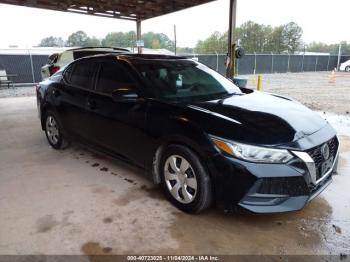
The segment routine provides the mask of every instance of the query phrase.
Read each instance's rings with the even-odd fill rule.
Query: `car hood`
[[[195,118],[201,121],[200,125],[205,128],[208,134],[219,136],[224,138],[242,142],[258,144],[281,144],[290,143],[310,135],[327,125],[327,122],[316,113],[299,103],[288,98],[276,95],[259,92],[254,92],[250,94],[235,95],[222,100],[209,101],[189,104],[187,107],[200,113],[203,117]]]

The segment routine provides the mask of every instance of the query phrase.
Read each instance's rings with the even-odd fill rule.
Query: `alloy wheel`
[[[194,171],[192,167],[188,161],[184,157],[177,155],[172,155],[165,161],[164,172],[164,176],[167,188],[172,196],[178,201],[182,203],[187,204],[191,203],[195,199],[197,192],[197,179]]]
[[[59,131],[55,118],[52,116],[48,116],[46,120],[46,130],[47,136],[50,142],[55,145],[58,143],[59,139]]]

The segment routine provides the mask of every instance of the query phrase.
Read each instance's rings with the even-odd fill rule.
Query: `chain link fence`
[[[251,74],[285,73],[290,72],[302,72],[325,71],[332,71],[337,65],[337,61],[338,57],[335,55],[326,56],[318,55],[303,55],[273,54],[249,54],[238,60],[237,68],[240,75]],[[17,76],[12,79],[15,83],[36,83],[41,81],[41,67],[47,63],[48,55],[30,54],[0,54],[0,71]],[[212,55],[195,55],[198,57],[198,61],[208,66],[222,74],[225,74],[226,55],[222,54],[214,54]],[[341,57],[341,62],[343,62],[350,59],[350,55]]]
[[[48,59],[48,55],[26,54],[0,54],[0,71],[5,71],[7,75],[16,75],[11,79],[15,83],[36,83],[42,81],[41,74],[41,67],[47,63]]]
[[[284,73],[293,72],[307,72],[330,71],[337,67],[338,56],[334,55],[299,55],[277,54],[247,54],[241,59],[237,59],[237,70],[239,75],[252,74]],[[197,55],[198,61],[223,74],[225,74],[225,69],[226,55],[222,54],[218,55],[214,54],[212,55]],[[350,55],[342,56],[341,63],[350,59]]]

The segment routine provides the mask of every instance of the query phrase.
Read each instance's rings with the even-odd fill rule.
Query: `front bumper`
[[[306,204],[322,192],[332,181],[332,175],[337,171],[338,155],[338,147],[335,154],[332,167],[319,179],[315,181],[311,178],[314,176],[310,169],[310,165],[300,158],[287,165],[281,164],[261,164],[246,162],[219,154],[213,157],[210,162],[210,171],[216,173],[215,179],[216,187],[216,196],[219,204],[223,205],[224,210],[232,213],[232,211],[260,213],[277,213],[294,211],[302,209]]]
[[[250,211],[254,213],[276,213],[296,211],[301,209],[309,202],[321,193],[332,181],[332,173],[328,177],[319,184],[317,186],[314,190],[307,191],[307,189],[304,193],[304,195],[299,195],[293,196],[286,194],[282,195],[276,194],[269,194],[249,193],[237,204],[241,207],[246,210]],[[285,183],[289,183],[287,179]],[[259,181],[257,184],[261,183]]]

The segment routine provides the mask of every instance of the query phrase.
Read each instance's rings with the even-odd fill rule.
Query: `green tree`
[[[267,25],[259,24],[252,21],[247,21],[235,30],[235,38],[239,44],[241,46],[245,49],[246,53],[268,53],[266,52],[281,53],[287,51],[293,53],[298,49],[301,43],[302,29],[296,23],[292,22],[285,25],[274,27]],[[195,49],[197,53],[227,53],[227,44],[228,40],[227,33],[223,34],[215,32],[206,39],[198,41]]]
[[[268,51],[269,38],[272,32],[271,26],[267,26],[256,23],[252,21],[248,21],[239,27],[236,32],[236,37],[241,46],[244,48],[247,53],[251,53],[255,52],[262,53]]]
[[[162,33],[147,32],[149,33],[142,34],[142,39],[144,42],[144,47],[146,48],[163,49],[167,49],[171,51],[174,51],[175,45],[173,41],[166,35]]]
[[[121,47],[131,47],[135,45],[136,33],[133,31],[132,31],[124,33],[125,32],[116,32],[108,33],[104,39],[102,41],[102,46]]]
[[[55,37],[51,36],[42,39],[39,44],[40,47],[63,47],[65,43],[64,44],[64,40],[60,37]]]
[[[83,31],[77,31],[69,36],[67,42],[67,46],[71,46],[69,47],[75,46],[80,47],[84,47],[88,45],[88,38],[87,34]]]
[[[280,54],[286,50],[286,47],[284,41],[283,34],[284,26],[278,26],[274,28],[273,29],[269,37],[269,40],[267,46],[267,51]]]
[[[88,39],[86,41],[85,46],[92,47],[99,47],[101,46],[101,42],[98,38],[94,37],[88,37]]]
[[[153,49],[160,49],[161,45],[160,46],[160,41],[157,39],[153,39],[151,47]]]
[[[177,53],[181,55],[181,54],[185,55],[192,54],[195,52],[194,48],[186,47],[177,47]]]
[[[338,54],[339,48],[339,43],[335,44],[327,44],[320,42],[310,42],[312,43],[308,44],[306,50],[310,52],[321,52],[333,54],[335,55]],[[350,43],[349,45],[346,41],[342,41],[341,43],[342,47],[342,54],[349,55],[350,53]]]
[[[198,53],[206,54],[207,53],[226,53],[227,51],[227,42],[228,40],[227,33],[223,34],[219,33],[221,32],[216,31],[209,37],[203,41],[198,41],[195,50]]]
[[[306,50],[310,52],[319,52],[330,53],[335,50],[332,50],[332,45],[328,45],[324,43],[320,42],[310,42],[312,43],[308,44]]]
[[[293,22],[287,23],[289,24],[284,25],[283,32],[282,31],[283,42],[287,49],[289,53],[293,53],[298,50],[301,45],[302,42],[301,39],[303,32],[302,28],[300,26]]]

